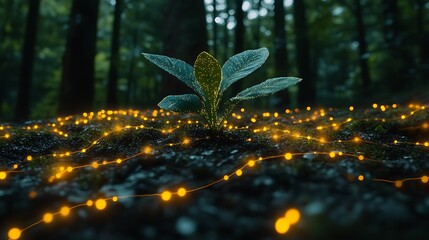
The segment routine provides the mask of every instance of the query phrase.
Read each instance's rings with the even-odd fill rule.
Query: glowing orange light
[[[396,188],[397,187],[398,188],[402,187],[403,183],[402,181],[398,180],[394,182]]]
[[[146,146],[145,148],[144,146],[143,152],[146,154],[150,154],[152,152],[152,148],[148,146]]]
[[[336,156],[336,153],[334,152],[330,152],[329,155],[332,159],[333,158]]]
[[[93,206],[94,202],[92,200],[88,200],[86,203],[87,206],[89,207]]]
[[[184,197],[185,196],[187,192],[185,188],[182,187],[178,189],[177,193],[179,197]]]
[[[162,192],[161,196],[162,200],[167,201],[169,201],[170,200],[172,195],[170,191],[165,191],[163,192]]]
[[[118,200],[119,200],[117,196],[113,196],[115,197],[112,197],[112,201],[114,202],[118,202]]]
[[[32,159],[33,159],[31,155],[27,156],[26,160],[27,158],[27,161],[32,161]]]
[[[297,209],[293,208],[289,209],[285,214],[285,217],[289,224],[295,224],[299,221],[300,217],[300,213]]]
[[[223,179],[226,181],[229,180],[229,176],[228,175],[224,175]]]
[[[94,161],[91,165],[94,169],[97,169],[99,166],[98,162]]]
[[[428,183],[429,179],[429,177],[427,176],[422,176],[421,178],[421,182],[424,183]]]
[[[292,158],[292,154],[290,153],[286,153],[284,156],[286,160],[291,160]]]
[[[53,220],[53,214],[49,213],[46,213],[45,215],[44,213],[43,220],[46,224],[47,222],[47,224],[52,222]]]
[[[6,179],[7,175],[7,173],[2,171],[1,173],[0,171],[0,180],[2,180]]]
[[[96,209],[100,210],[104,210],[106,208],[107,204],[106,200],[104,199],[99,199],[95,201],[95,205]]]
[[[22,231],[18,228],[13,228],[11,229],[10,229],[8,233],[8,237],[12,240],[16,240],[20,238]]]
[[[359,175],[358,178],[359,181],[363,181],[364,180],[364,176],[363,175]]]
[[[275,230],[280,234],[284,234],[289,230],[290,226],[290,225],[286,218],[279,218],[275,223]]]
[[[249,160],[247,164],[250,168],[251,167],[255,166],[255,161],[253,160]]]
[[[358,158],[358,160],[362,161],[363,159],[364,161],[364,156],[363,155],[359,155]]]
[[[238,176],[241,176],[243,173],[244,172],[240,169],[239,168],[236,172],[237,177]]]
[[[60,210],[60,214],[65,217],[66,215],[67,217],[70,213],[70,208],[66,206],[62,207]]]

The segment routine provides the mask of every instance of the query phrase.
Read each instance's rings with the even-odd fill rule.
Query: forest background
[[[143,1],[123,0],[0,0],[0,121],[18,121],[53,117],[59,114],[71,114],[105,108],[154,108],[159,101],[168,94],[189,93],[189,89],[151,64],[142,57],[141,52],[162,54],[181,59],[192,64],[199,52],[207,50],[223,63],[232,55],[247,49],[266,47],[270,50],[271,56],[262,68],[233,87],[231,94],[268,78],[279,76],[296,76],[305,79],[299,85],[269,98],[246,103],[249,108],[281,109],[310,106],[331,106],[362,105],[378,101],[390,102],[429,101],[429,4],[428,0],[294,0],[147,0]]]

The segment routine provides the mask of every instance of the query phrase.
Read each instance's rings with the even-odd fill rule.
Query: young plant
[[[245,51],[232,57],[221,67],[216,59],[207,52],[203,52],[198,55],[193,67],[183,61],[165,56],[145,53],[142,54],[150,61],[177,78],[196,92],[196,94],[170,95],[164,98],[158,105],[161,108],[168,111],[181,112],[190,112],[199,113],[207,122],[210,129],[215,130],[220,130],[223,120],[230,115],[234,107],[241,101],[269,95],[287,88],[301,81],[301,79],[293,77],[281,77],[269,79],[261,83],[246,89],[237,94],[236,96],[226,101],[222,102],[222,97],[226,89],[239,80],[245,77],[257,69],[265,62],[270,52],[265,48],[258,49]]]

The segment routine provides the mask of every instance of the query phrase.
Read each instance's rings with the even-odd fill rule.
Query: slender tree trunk
[[[126,103],[128,107],[132,102],[133,99],[132,96],[133,89],[135,88],[135,79],[134,75],[135,65],[135,50],[137,46],[138,40],[137,31],[134,31],[132,37],[132,45],[131,49],[132,49],[131,53],[130,62],[127,79],[128,79],[127,86],[127,90]]]
[[[425,8],[425,0],[417,0],[417,18],[418,38],[420,49],[420,82],[423,83],[427,82],[429,78],[429,46],[428,41],[429,43],[429,37],[426,31],[425,30],[425,14],[424,16]]]
[[[212,14],[213,22],[213,53],[217,58],[218,48],[218,33],[217,24],[215,20],[218,14],[217,11],[217,1],[215,0],[213,0],[213,16]]]
[[[96,50],[96,42],[97,24],[99,0],[75,0],[73,1],[69,24],[69,28],[65,52],[63,58],[63,66],[62,79],[60,88],[59,109],[59,114],[73,114],[82,111],[88,111],[92,109],[94,97],[94,61]]]
[[[111,50],[111,55],[109,71],[108,79],[107,94],[107,107],[111,108],[115,108],[118,106],[117,93],[118,74],[119,60],[119,43],[120,33],[121,17],[123,5],[123,0],[116,0],[114,14],[113,29],[112,33]]]
[[[401,30],[401,25],[400,14],[397,0],[383,0],[384,14],[384,27],[385,43],[388,47],[387,51],[388,57],[387,61],[384,63],[388,66],[387,71],[383,77],[387,80],[386,84],[390,87],[391,92],[394,93],[402,91],[404,87],[408,87],[410,85],[404,86],[403,82],[410,78],[410,75],[408,73],[408,69],[409,65],[406,63],[412,62],[414,57],[411,57],[408,52],[403,50],[403,34]]]
[[[284,0],[275,0],[274,5],[274,48],[275,68],[275,72],[277,76],[287,76],[288,72],[287,70],[288,66],[288,57],[286,41],[286,34],[285,15]],[[286,104],[290,101],[288,91],[282,91],[277,94],[276,95],[282,100],[282,104]]]
[[[8,36],[10,34],[9,31],[7,31],[6,27],[9,23],[12,15],[14,11],[12,11],[13,9],[14,1],[6,1],[3,5],[4,9],[4,13],[3,20],[1,23],[0,34],[0,42],[5,40]],[[3,72],[7,67],[7,60],[6,62],[7,57],[4,53],[5,48],[0,46],[0,72]],[[2,88],[0,88],[0,106],[3,106],[3,102],[5,101],[6,97],[6,92],[8,92],[8,89]],[[5,113],[1,111],[2,110],[0,107],[0,116],[0,120],[6,120],[6,115]]]
[[[244,13],[242,9],[243,1],[244,0],[236,0],[236,5],[235,18],[236,22],[235,31],[234,52],[236,54],[241,52],[244,51],[244,31],[245,33],[244,24]]]
[[[13,12],[13,10],[12,12],[14,2],[12,1],[5,1],[4,6],[3,4],[5,14],[3,17],[4,21],[1,23],[0,34],[0,39],[4,39],[5,38],[7,34],[6,27],[8,24],[10,20],[11,16]]]
[[[294,22],[294,26],[296,37],[296,57],[297,67],[299,75],[303,80],[299,85],[298,100],[298,104],[302,106],[310,105],[315,103],[316,99],[316,80],[312,71],[310,58],[308,34],[305,1],[303,0],[294,1],[293,6]]]
[[[223,62],[225,62],[228,60],[229,56],[229,30],[227,26],[230,17],[228,9],[229,3],[228,5],[228,0],[225,0],[225,12],[227,17],[225,18],[225,22],[223,30]]]
[[[260,41],[261,37],[260,36],[261,22],[261,18],[259,14],[260,11],[262,6],[262,0],[258,0],[257,2],[257,6],[256,8],[258,12],[258,15],[256,19],[256,26],[253,33],[254,37],[255,48],[260,48]]]
[[[178,58],[192,65],[194,62],[198,54],[203,51],[208,51],[206,21],[206,16],[204,0],[182,0],[178,1],[166,1],[166,7],[164,16],[164,34],[163,39],[164,47],[163,54],[171,57]],[[169,94],[188,93],[191,90],[169,74],[163,73],[163,89],[162,87],[163,97]]]
[[[235,31],[234,30],[235,35],[234,44],[234,54],[236,54],[244,51],[244,36],[245,32],[244,23],[244,13],[242,9],[243,1],[244,0],[236,0],[235,18],[236,22]],[[239,81],[232,85],[232,89],[233,93],[238,93],[241,89],[241,82]]]
[[[357,28],[359,48],[358,47],[359,55],[359,59],[361,74],[361,78],[362,82],[361,83],[362,93],[366,95],[371,95],[371,80],[369,70],[368,60],[369,54],[367,48],[366,35],[366,31],[363,19],[363,15],[362,11],[361,0],[354,0],[355,8],[356,28]]]
[[[398,4],[397,0],[383,0],[384,14],[384,35],[385,41],[389,46],[394,48],[398,46],[400,43],[399,35],[400,29],[399,25]]]
[[[29,0],[29,9],[27,17],[27,21],[22,58],[20,82],[18,91],[18,95],[15,116],[15,120],[20,121],[28,119],[30,112],[30,101],[32,81],[33,75],[34,59],[36,42],[37,34],[37,29],[39,14],[40,0]]]

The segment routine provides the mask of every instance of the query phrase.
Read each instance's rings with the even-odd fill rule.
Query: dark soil
[[[56,119],[22,124],[1,124],[5,129],[0,131],[0,136],[9,133],[11,138],[0,138],[0,171],[8,170],[15,164],[20,164],[20,173],[9,173],[6,180],[0,180],[0,239],[5,239],[11,226],[23,228],[40,220],[44,213],[57,211],[63,205],[71,206],[102,197],[157,193],[167,189],[173,191],[179,187],[196,188],[217,180],[243,166],[250,159],[273,156],[278,157],[262,161],[252,168],[245,168],[242,175],[186,195],[183,199],[175,196],[168,202],[161,201],[160,196],[122,199],[117,203],[109,202],[106,211],[85,207],[73,210],[67,218],[56,216],[52,223],[38,225],[24,232],[21,239],[104,239],[280,239],[429,239],[429,185],[419,180],[405,181],[399,189],[393,183],[379,182],[373,179],[397,180],[429,175],[429,147],[419,144],[429,140],[429,129],[422,126],[429,121],[429,110],[420,110],[403,120],[399,116],[409,114],[413,109],[402,107],[383,112],[378,109],[358,109],[352,112],[341,110],[326,111],[326,116],[307,121],[313,111],[304,111],[292,114],[280,113],[279,117],[263,117],[261,113],[240,113],[241,120],[231,117],[229,124],[240,127],[235,130],[226,130],[221,133],[214,133],[204,128],[197,115],[177,115],[152,117],[150,111],[140,112],[149,119],[131,116],[113,115],[113,120],[89,120],[88,124],[74,124],[82,116],[74,116],[58,129],[68,134],[67,138],[53,132],[48,124],[59,123]],[[152,146],[152,154],[144,154],[118,165],[99,166],[96,170],[89,167],[78,169],[49,184],[48,179],[59,166],[76,166],[131,156],[141,151],[144,146]],[[288,209],[294,207],[301,211],[301,220],[284,235],[277,234],[273,224]],[[53,153],[82,150],[105,133],[114,130],[119,125],[146,126],[142,129],[131,128],[115,132],[102,139],[85,153],[77,153],[62,159],[52,157]],[[356,156],[364,155],[366,160],[360,161],[354,156],[338,156],[331,158],[325,154],[310,154],[315,151],[320,152],[342,151]],[[296,156],[288,162],[282,156],[287,152],[308,154]],[[325,138],[325,143],[296,137],[296,133],[318,139]],[[181,127],[170,133],[162,133],[161,129],[174,128],[179,119]],[[333,130],[330,124],[343,122],[350,117],[354,119]],[[40,127],[35,130],[22,129],[36,124]],[[21,163],[29,155],[33,156],[33,161]],[[190,144],[180,144],[186,137],[190,140]],[[356,180],[359,175],[365,176],[364,182]],[[249,120],[256,116],[256,124]],[[317,126],[324,126],[323,130],[316,130]],[[352,141],[357,136],[360,142]],[[193,124],[186,124],[190,118]]]

